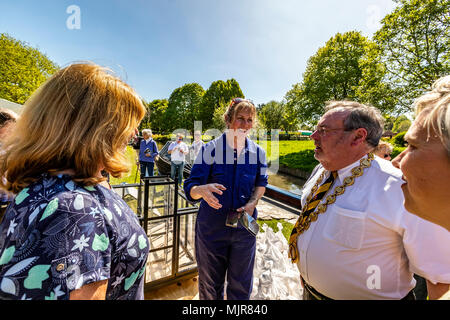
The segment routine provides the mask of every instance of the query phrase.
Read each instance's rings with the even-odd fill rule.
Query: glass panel
[[[146,278],[145,282],[148,283],[163,278],[168,277],[172,275],[172,248],[164,249],[156,251],[149,254],[146,266]]]
[[[187,269],[191,269],[196,266],[195,253],[195,228],[196,214],[188,214],[180,217],[180,224],[179,247],[179,261],[178,259],[179,267],[179,273]]]
[[[173,246],[173,218],[163,218],[158,220],[149,221],[148,226],[148,236],[150,244],[150,250],[167,246]]]

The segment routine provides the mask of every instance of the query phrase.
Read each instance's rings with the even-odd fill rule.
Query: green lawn
[[[117,178],[111,177],[110,182],[111,185],[116,185],[121,183],[124,182],[128,184],[139,183],[139,172],[136,176],[137,166],[135,162],[136,157],[136,153],[134,149],[132,147],[128,146],[127,147],[126,154],[131,166],[131,170],[130,172],[123,175],[122,178]]]
[[[266,152],[268,161],[272,161],[279,157],[285,156],[285,155],[302,151],[303,150],[314,150],[314,142],[311,140],[301,141],[303,140],[285,140],[281,141],[260,141],[259,144]]]

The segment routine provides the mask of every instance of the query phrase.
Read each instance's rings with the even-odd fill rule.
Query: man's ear
[[[366,142],[367,134],[367,130],[364,128],[357,128],[353,133],[354,137],[352,142],[351,144],[352,146],[356,146],[358,145]]]

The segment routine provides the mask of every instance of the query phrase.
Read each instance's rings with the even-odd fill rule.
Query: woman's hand
[[[258,203],[259,199],[261,199],[265,192],[265,187],[257,186],[259,187],[256,187],[251,197],[247,203],[242,207],[237,209],[236,211],[241,212],[246,211],[249,215],[253,216],[256,207]]]
[[[237,209],[238,212],[243,213],[243,211],[247,212],[250,216],[253,216],[254,211],[257,203],[253,201],[249,201],[246,205],[242,207]]]
[[[222,190],[226,190],[226,187],[220,184],[216,183],[211,183],[205,185],[195,186],[191,189],[190,194],[193,199],[199,199],[201,198],[208,203],[208,205],[217,210],[221,208],[223,206],[219,203],[218,199],[212,194],[215,193],[221,195],[223,194]]]

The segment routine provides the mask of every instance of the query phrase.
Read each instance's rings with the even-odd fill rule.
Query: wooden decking
[[[171,284],[163,287],[151,290],[146,290],[144,294],[145,300],[198,300],[198,279],[197,275],[189,279],[180,280],[176,283]]]

